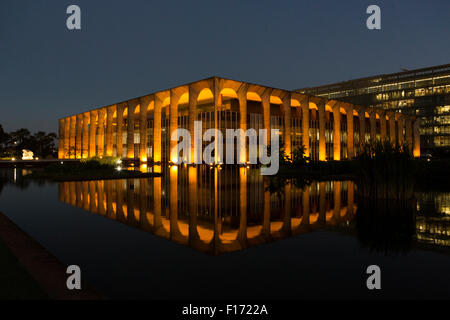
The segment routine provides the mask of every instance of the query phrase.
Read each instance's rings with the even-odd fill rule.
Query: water
[[[165,169],[161,178],[36,184],[23,179],[21,169],[0,171],[0,210],[65,264],[77,264],[90,284],[109,298],[196,299],[222,298],[226,299],[253,298],[297,299],[306,298],[450,298],[450,214],[450,193],[416,193],[416,199],[406,208],[383,204],[369,206],[358,203],[354,184],[350,181],[315,182],[264,178],[257,170],[240,168],[218,170],[206,166],[198,168],[173,167]],[[366,267],[372,264],[380,265],[382,275],[382,291],[369,291],[366,287]]]

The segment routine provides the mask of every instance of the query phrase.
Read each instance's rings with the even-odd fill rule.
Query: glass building
[[[375,107],[398,112],[403,114],[414,115],[421,118],[420,134],[421,138],[421,152],[439,156],[445,155],[450,156],[450,64],[443,65],[389,74],[385,74],[364,78],[357,79],[326,85],[295,90],[300,93],[305,93],[329,99],[335,99],[369,107]]]

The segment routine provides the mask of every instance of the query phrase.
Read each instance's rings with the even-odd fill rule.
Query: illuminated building
[[[156,163],[174,161],[168,157],[178,142],[170,140],[171,133],[178,128],[184,128],[194,133],[194,121],[202,120],[203,132],[210,128],[227,129],[266,129],[270,142],[270,129],[279,129],[281,142],[288,156],[294,149],[303,145],[312,160],[339,160],[354,157],[365,143],[378,140],[388,140],[394,144],[407,144],[415,156],[420,156],[419,118],[402,114],[321,97],[216,77],[206,79],[195,82],[77,114],[59,120],[59,159],[86,158],[97,156],[115,156],[125,159],[136,159],[143,162],[150,161]],[[240,160],[244,162],[248,160],[248,140]],[[195,156],[194,141],[191,141],[191,153]]]
[[[364,78],[357,79],[326,85],[296,90],[297,92],[306,93],[329,99],[335,99],[369,107],[374,107],[420,117],[421,121],[420,133],[422,153],[429,152],[436,154],[450,153],[450,64],[390,74],[385,74]]]

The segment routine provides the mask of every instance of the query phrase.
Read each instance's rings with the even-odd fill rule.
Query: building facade
[[[374,107],[386,110],[398,112],[402,114],[414,115],[421,118],[421,124],[420,131],[422,152],[440,155],[450,155],[450,64],[396,73],[380,75],[321,86],[295,90],[301,93],[306,93],[329,99],[335,99],[369,107]]]
[[[373,108],[312,95],[216,77],[195,82],[77,114],[59,120],[59,146],[58,155],[60,159],[79,159],[92,157],[113,156],[125,159],[135,159],[144,162],[163,163],[177,160],[170,158],[170,151],[179,143],[170,139],[171,133],[178,128],[184,128],[194,133],[194,121],[202,121],[202,133],[211,128],[220,129],[267,129],[267,141],[270,141],[270,129],[280,129],[280,142],[288,156],[296,148],[304,146],[306,153],[313,160],[340,160],[354,157],[367,142],[388,140],[393,144],[407,144],[414,156],[420,156],[420,138],[419,134],[420,118],[378,108]],[[248,158],[248,140],[240,157],[239,162],[246,162]],[[191,156],[196,154],[194,139],[194,134],[191,134]],[[224,162],[217,153],[215,163]]]

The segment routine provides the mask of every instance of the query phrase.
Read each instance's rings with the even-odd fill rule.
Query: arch
[[[247,100],[253,101],[262,102],[262,100],[261,96],[257,93],[252,91],[248,91],[247,94]]]
[[[291,107],[300,107],[301,105],[299,100],[291,98],[291,102],[289,103],[291,103]]]
[[[281,105],[283,103],[281,99],[277,96],[273,95],[271,95],[269,99],[270,103],[273,104]]]
[[[224,88],[218,93],[224,97],[229,98],[233,98],[238,99],[238,97],[237,93],[234,89],[230,88]],[[204,91],[205,89],[201,90]],[[211,94],[212,96],[212,93]]]
[[[318,110],[318,107],[316,103],[311,101],[309,101],[309,109],[313,109]]]
[[[198,94],[197,99],[197,103],[207,103],[212,102],[214,101],[214,97],[213,93],[210,88],[203,88]],[[222,90],[221,93],[222,95]],[[224,90],[226,90],[225,88]]]

